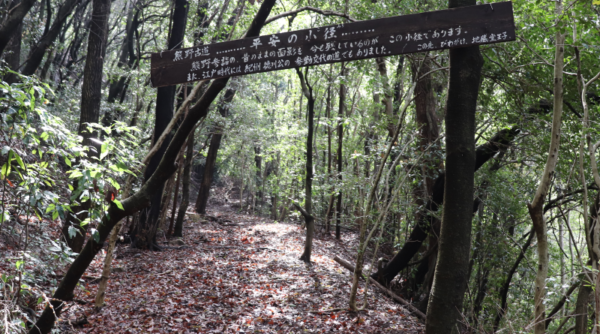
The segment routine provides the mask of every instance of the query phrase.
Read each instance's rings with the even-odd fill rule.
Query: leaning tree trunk
[[[154,249],[157,227],[161,206],[162,195],[164,184],[161,184],[151,203],[149,210],[144,210],[140,216],[140,220],[135,231],[134,247],[142,249]],[[173,108],[175,96],[175,86],[168,86],[157,88],[156,111],[153,146],[166,128],[173,116]],[[187,0],[176,0],[172,20],[173,22],[168,43],[168,49],[171,50],[181,48],[183,41],[187,21],[189,4]],[[157,168],[169,144],[171,138],[169,136],[154,155],[147,166],[145,173],[145,180],[148,180]]]
[[[544,216],[543,208],[544,202],[550,186],[552,176],[554,173],[558,157],[558,153],[560,142],[560,130],[563,107],[563,78],[564,56],[564,47],[565,35],[557,28],[555,39],[554,84],[554,106],[552,128],[550,146],[547,161],[536,192],[532,202],[527,204],[533,226],[537,239],[538,261],[538,269],[535,281],[534,308],[534,334],[545,334],[545,308],[544,303],[546,278],[547,278],[549,259],[547,232],[547,227]],[[562,11],[562,5],[561,0],[556,1],[556,11],[559,16]]]
[[[398,273],[405,269],[411,260],[418,251],[428,234],[429,228],[436,219],[425,212],[418,214],[419,219],[412,231],[407,241],[402,248],[383,269],[381,273],[374,273],[372,277],[378,279],[382,284],[386,285],[390,283]],[[520,131],[515,126],[511,129],[505,129],[501,130],[497,133],[486,143],[477,147],[475,154],[474,170],[476,171],[500,151],[506,149],[511,143]],[[435,212],[444,203],[443,199],[445,186],[444,187],[446,173],[444,172],[435,179],[432,196],[428,201],[424,210]]]
[[[0,29],[0,56],[1,56],[15,32],[19,29],[19,25],[21,25],[24,18],[34,4],[35,4],[36,0],[22,0],[20,1],[13,1],[8,11],[9,13],[8,17],[4,21]]]
[[[82,88],[81,109],[78,132],[83,138],[83,145],[89,147],[88,155],[98,154],[100,148],[91,141],[94,136],[88,129],[88,124],[98,122],[101,103],[101,94],[104,59],[108,34],[108,25],[111,4],[110,0],[94,0],[93,5],[92,22],[88,39],[88,49],[84,72],[84,79]],[[91,200],[87,200],[79,204],[73,206],[64,223],[62,232],[69,246],[76,252],[80,252],[83,246],[88,224],[84,227],[80,226],[80,222],[87,218],[87,210],[89,210],[91,204]],[[69,229],[76,228],[76,235],[72,238],[69,237]],[[92,153],[94,148],[96,149],[96,153]],[[80,182],[76,181],[76,185]]]
[[[12,71],[18,71],[20,63],[21,52],[22,36],[23,25],[21,22],[16,29],[7,47],[6,51],[9,51],[5,55],[4,59],[8,66]],[[17,76],[12,73],[8,73],[4,76],[4,80],[9,83],[13,83],[17,81]]]
[[[176,166],[173,164],[182,146],[198,121],[206,116],[212,103],[227,84],[229,78],[215,79],[200,99],[191,109],[176,132],[155,172],[136,193],[122,201],[123,210],[119,209],[115,204],[111,204],[98,229],[99,240],[89,239],[83,250],[75,259],[67,271],[53,295],[51,301],[51,305],[47,305],[34,327],[30,330],[28,334],[46,334],[51,331],[57,316],[60,316],[65,300],[71,296],[80,279],[102,247],[111,230],[122,218],[135,213],[146,207],[154,195],[159,192],[159,187],[176,171]],[[253,37],[258,36],[272,8],[275,4],[275,0],[263,0],[262,4],[244,37]]]
[[[54,21],[50,29],[43,35],[35,46],[29,52],[28,58],[23,67],[21,73],[28,76],[33,75],[41,63],[47,50],[54,42],[59,35],[62,29],[64,24],[71,13],[72,13],[76,6],[81,0],[68,0],[63,4],[62,4]]]
[[[443,213],[438,249],[438,260],[434,276],[434,280],[427,312],[426,330],[427,334],[458,332],[457,323],[461,315],[464,293],[467,286],[467,281],[470,251],[471,223],[472,217],[475,156],[475,114],[483,61],[478,45],[465,48],[450,49],[450,73],[446,119],[446,170]],[[475,0],[449,0],[449,8],[475,5]]]

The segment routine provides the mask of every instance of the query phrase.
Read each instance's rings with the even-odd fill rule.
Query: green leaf
[[[109,143],[105,142],[101,145],[101,149],[100,160],[101,160],[108,155],[109,151],[108,150],[108,144]]]
[[[6,163],[2,166],[1,172],[3,180],[4,179],[10,170],[9,163],[8,162]]]
[[[93,229],[92,227],[91,232],[92,237],[96,243],[99,243],[100,239],[100,236],[98,230],[94,228]]]
[[[74,238],[78,232],[78,231],[75,227],[71,225],[72,226],[69,226],[68,230],[68,234],[70,239]]]
[[[89,217],[80,222],[80,226],[82,227],[88,225],[90,222],[91,221]]]
[[[6,211],[5,211],[1,214],[0,215],[0,223],[4,223],[4,222],[9,220],[10,216],[8,212]]]
[[[51,205],[47,205],[49,206],[47,207],[45,212],[46,214],[55,209],[55,205],[53,204],[49,204]]]
[[[123,206],[121,202],[115,199],[113,202],[120,210],[124,210]]]
[[[65,159],[65,163],[70,167],[72,166],[71,163],[70,158],[69,160],[66,156],[64,159]]]
[[[69,178],[78,178],[83,176],[83,175],[80,171],[76,170],[75,170],[70,173]]]
[[[21,158],[17,153],[13,151],[13,155],[15,159],[22,169],[25,169],[25,166]]]

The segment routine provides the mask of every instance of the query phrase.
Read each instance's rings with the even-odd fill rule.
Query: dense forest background
[[[155,251],[163,249],[157,237],[183,237],[187,233],[184,222],[205,214],[217,187],[226,191],[221,200],[236,204],[236,210],[280,222],[303,222],[308,230],[302,261],[311,262],[311,239],[325,233],[356,241],[355,262],[366,274],[357,271],[354,280],[369,276],[407,300],[421,312],[431,314],[432,288],[446,273],[436,264],[449,240],[439,244],[440,230],[453,229],[452,221],[444,220],[444,200],[465,194],[446,187],[447,104],[451,82],[451,52],[444,50],[277,71],[160,88],[150,86],[150,55],[160,51],[334,24],[446,9],[447,1],[417,0],[271,1],[245,0],[0,0],[0,89],[1,179],[0,238],[2,268],[0,328],[4,333],[39,332],[49,332],[65,300],[72,299],[76,284],[98,252],[107,252],[101,289],[112,288],[108,279],[115,241],[121,240],[134,248]],[[535,1],[513,0],[517,41],[475,47],[481,54],[481,73],[475,89],[474,189],[467,191],[469,222],[459,246],[468,246],[469,257],[462,257],[465,295],[450,303],[460,314],[452,331],[491,333],[598,333],[600,317],[599,267],[600,249],[600,177],[597,166],[600,105],[600,4],[590,1]],[[356,289],[350,291],[349,309],[359,309]],[[450,6],[475,5],[475,1],[450,1]],[[445,333],[431,324],[427,333]],[[104,305],[102,291],[96,299],[96,306]]]

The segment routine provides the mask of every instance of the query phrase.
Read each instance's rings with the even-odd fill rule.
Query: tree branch
[[[345,18],[352,23],[358,21],[349,16],[351,15],[333,11],[325,10],[309,6],[305,6],[298,9],[282,13],[271,18],[266,20],[265,25],[281,18],[289,16],[294,16],[304,11],[310,11],[318,13],[327,16],[337,16]]]

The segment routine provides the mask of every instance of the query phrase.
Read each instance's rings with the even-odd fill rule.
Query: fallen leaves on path
[[[86,279],[78,291],[77,298],[89,302],[85,305],[69,303],[60,323],[61,327],[75,333],[318,333],[331,332],[354,333],[423,333],[422,325],[403,308],[370,288],[368,309],[358,313],[347,311],[351,274],[332,260],[333,256],[347,254],[344,244],[328,236],[316,237],[313,247],[313,263],[309,266],[298,260],[303,250],[304,232],[298,225],[277,223],[253,216],[218,213],[232,223],[223,225],[213,222],[187,222],[185,245],[167,249],[161,252],[137,252],[126,247],[119,248],[117,258],[112,262],[116,270],[111,276],[106,298],[106,306],[98,312],[93,311],[93,302],[97,288],[96,280]],[[100,277],[103,257],[98,257],[86,273],[86,277]],[[71,325],[86,316],[89,323],[79,327]]]

